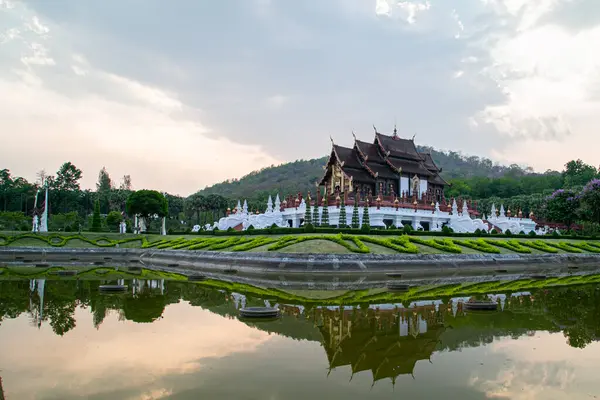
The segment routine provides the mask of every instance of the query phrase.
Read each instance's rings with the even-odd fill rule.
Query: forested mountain
[[[294,194],[298,192],[306,193],[310,189],[313,193],[316,189],[315,184],[322,176],[324,172],[323,167],[327,160],[327,156],[317,159],[301,160],[270,167],[255,171],[239,179],[233,179],[213,185],[199,191],[201,195],[218,194],[227,198],[257,200],[267,198],[269,194],[280,193],[280,195]],[[517,165],[506,166],[495,164],[489,159],[472,156],[467,157],[455,152],[442,152],[429,147],[418,147],[419,151],[430,152],[437,165],[442,168],[442,176],[448,180],[461,180],[456,182],[461,189],[465,189],[462,183],[465,179],[476,178],[486,178],[485,181],[506,176],[513,178],[522,177],[526,175],[537,176],[530,168],[523,168]],[[563,182],[554,182],[543,187],[536,187],[537,192],[549,187],[556,188]],[[545,174],[558,180],[562,180],[560,172],[549,171]],[[522,194],[520,190],[509,190],[501,196],[511,196]],[[474,197],[485,197],[500,194],[492,192],[482,196],[472,192]],[[486,187],[482,192],[489,192]],[[464,195],[470,195],[471,193],[460,193]]]

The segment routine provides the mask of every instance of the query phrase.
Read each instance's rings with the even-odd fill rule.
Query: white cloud
[[[458,78],[459,78],[464,75],[464,71],[463,70],[459,70],[457,71],[453,74],[453,78],[457,79]]]
[[[462,33],[464,30],[464,25],[460,18],[460,17],[455,9],[453,9],[451,13],[452,18],[456,23],[458,27],[458,31],[455,35],[455,38],[458,39],[461,37]]]
[[[588,149],[600,146],[600,139],[595,128],[600,122],[600,99],[592,92],[600,83],[600,53],[594,50],[600,47],[600,25],[574,33],[556,24],[540,24],[541,18],[558,5],[559,0],[545,0],[533,1],[507,0],[502,2],[496,1],[493,5],[502,17],[515,15],[518,32],[496,36],[488,42],[490,63],[481,73],[496,82],[506,99],[498,104],[491,104],[482,109],[475,117],[479,123],[487,124],[508,138],[524,140],[491,152],[495,156],[506,162],[527,163],[536,167],[559,168],[569,159],[585,157],[592,163],[595,157]]]
[[[238,177],[252,170],[280,162],[256,145],[241,145],[213,134],[199,119],[202,111],[185,105],[175,94],[121,75],[99,69],[90,64],[82,54],[74,54],[69,51],[68,42],[53,40],[45,24],[39,18],[27,18],[26,10],[17,7],[10,11],[25,13],[23,19],[36,39],[22,38],[11,45],[20,45],[21,53],[0,66],[0,93],[11,94],[0,98],[0,116],[4,131],[11,132],[10,136],[4,139],[0,152],[0,160],[17,175],[33,179],[37,170],[55,171],[62,162],[71,161],[84,171],[83,187],[93,187],[99,170],[104,165],[114,177],[131,174],[135,188],[156,188],[186,195],[207,185],[233,177]],[[280,106],[286,101],[284,96],[273,96],[272,105]]]
[[[588,398],[590,393],[594,391],[597,385],[597,378],[594,373],[594,368],[600,355],[600,344],[596,343],[590,345],[583,351],[568,346],[562,333],[535,332],[535,336],[522,337],[517,340],[506,338],[494,341],[488,348],[492,355],[498,357],[504,357],[511,361],[501,365],[491,378],[477,371],[471,377],[469,384],[485,393],[487,398],[500,399],[527,400],[564,398],[567,392],[571,398]]]
[[[382,15],[390,17],[398,16],[405,20],[409,25],[415,24],[417,15],[432,8],[429,2],[430,1],[420,2],[385,0],[377,0],[375,11],[377,15]]]
[[[287,103],[289,99],[286,96],[278,94],[276,95],[270,96],[267,100],[267,105],[272,108],[277,109],[281,108],[282,107]]]
[[[29,46],[30,54],[25,56],[21,56],[21,62],[27,66],[36,65],[54,65],[56,64],[53,58],[48,55],[49,51],[45,46],[39,43],[30,43]]]

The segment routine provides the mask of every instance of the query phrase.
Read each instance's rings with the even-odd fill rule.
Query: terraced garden
[[[102,248],[119,247],[170,250],[189,250],[247,252],[334,253],[417,254],[444,253],[449,254],[475,253],[486,254],[578,254],[591,253],[600,254],[600,242],[571,240],[523,238],[502,239],[501,237],[475,238],[447,238],[401,235],[403,236],[378,236],[343,234],[298,235],[278,236],[221,236],[217,237],[199,236],[166,237],[162,236],[109,236],[65,235],[53,234],[43,235],[27,233],[14,235],[0,234],[0,247],[19,246],[47,247]]]

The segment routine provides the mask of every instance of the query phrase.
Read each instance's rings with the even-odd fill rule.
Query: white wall
[[[399,195],[401,195],[403,191],[404,191],[408,192],[409,188],[409,178],[407,177],[402,176],[400,179],[400,190]]]
[[[427,187],[427,185],[428,183],[426,179],[421,179],[420,181],[419,196],[420,198],[422,194],[427,192],[428,185]]]

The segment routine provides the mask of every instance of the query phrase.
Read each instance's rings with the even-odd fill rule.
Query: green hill
[[[201,195],[216,194],[232,199],[262,200],[277,193],[281,196],[300,192],[304,194],[309,190],[315,193],[316,189],[315,183],[321,178],[324,172],[323,167],[327,160],[327,156],[321,158],[308,160],[300,160],[266,168],[252,172],[239,179],[230,179],[198,191]],[[517,176],[532,173],[530,169],[524,169],[516,165],[506,166],[495,164],[489,159],[472,156],[467,157],[455,152],[444,152],[426,147],[418,147],[419,151],[431,151],[432,156],[438,166],[442,168],[442,176],[448,180],[459,178],[463,179],[475,177],[500,177],[510,172],[512,176]]]

